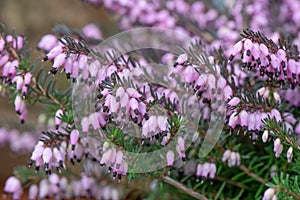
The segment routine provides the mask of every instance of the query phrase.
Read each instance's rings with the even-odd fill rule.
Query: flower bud
[[[44,61],[49,60],[51,60],[55,58],[63,52],[63,50],[62,46],[57,46],[55,47],[48,53],[44,59]]]
[[[37,198],[38,192],[38,186],[35,184],[34,184],[30,186],[28,192],[28,199],[31,200],[35,200]]]
[[[46,34],[48,35],[44,35],[41,39],[37,46],[40,49],[42,49],[46,51],[50,51],[52,49],[57,45],[58,41],[58,40],[56,36],[51,34]]]
[[[82,130],[84,133],[88,132],[89,128],[90,122],[88,117],[84,117],[81,122],[81,126]]]
[[[70,142],[72,146],[72,150],[74,150],[75,146],[77,143],[79,139],[79,131],[77,129],[73,129],[70,134]]]
[[[78,60],[79,66],[79,68],[83,70],[85,67],[86,69],[88,58],[86,55],[80,55],[79,58],[79,62]]]
[[[232,107],[233,107],[239,104],[240,102],[240,98],[236,97],[233,97],[227,104]]]
[[[17,49],[18,50],[22,49],[23,48],[24,40],[24,36],[20,36],[22,35],[18,36],[16,37],[18,38],[14,39],[13,44],[13,48]]]
[[[6,55],[1,55],[0,60],[0,67],[4,65],[8,62],[9,58],[9,56],[5,54]]]
[[[188,60],[188,55],[186,54],[182,54],[177,58],[175,66],[176,65],[181,65]]]
[[[271,188],[269,188],[264,192],[263,199],[261,200],[273,200],[273,197],[276,196],[275,193],[275,189]]]
[[[169,150],[166,155],[167,163],[167,165],[170,166],[168,167],[173,166],[174,161],[175,157],[174,152],[170,150]]]
[[[266,129],[263,133],[262,137],[262,141],[265,143],[268,139],[269,131],[267,130]]]
[[[99,28],[94,24],[89,24],[85,25],[82,29],[82,31],[85,37],[96,39],[100,39],[98,40],[102,39],[102,34]]]
[[[230,158],[231,152],[228,148],[223,154],[222,158],[222,162],[225,162]]]
[[[217,168],[216,170],[216,164],[214,163],[210,163],[210,167],[209,178],[213,179],[215,176]]]
[[[117,165],[121,165],[123,160],[123,152],[119,150],[116,155],[116,163]]]
[[[58,128],[61,123],[62,119],[61,119],[63,115],[63,111],[60,109],[56,111],[55,117],[55,121],[56,129],[58,129]]]
[[[0,51],[1,53],[4,48],[5,46],[5,41],[1,36],[0,38]]]
[[[54,58],[54,62],[52,66],[52,69],[49,71],[54,74],[58,71],[59,67],[63,66],[66,60],[66,55],[64,53],[60,53],[57,57]]]
[[[283,150],[283,146],[281,143],[275,153],[275,157],[279,157]]]
[[[230,128],[235,128],[238,123],[239,119],[237,113],[238,112],[233,112],[235,113],[232,113],[229,119],[228,126],[232,127]]]
[[[277,122],[281,122],[282,120],[282,118],[280,112],[276,109],[272,109],[271,111],[271,115],[272,119],[274,116]]]
[[[290,146],[287,152],[287,159],[289,163],[292,161],[293,152],[293,148],[291,147]]]
[[[277,138],[274,142],[274,146],[273,151],[276,152],[281,144],[281,142],[279,138]]]
[[[52,152],[51,148],[47,147],[46,147],[43,152],[42,159],[43,157],[44,164],[49,164],[52,158]]]
[[[233,47],[233,49],[231,53],[231,54],[233,57],[240,53],[242,51],[243,45],[242,41],[237,42]]]
[[[242,110],[239,114],[239,121],[240,125],[245,127],[246,126],[248,125],[248,113],[244,110]]]
[[[27,72],[24,76],[24,83],[27,88],[29,86],[31,81],[32,75],[30,72]]]
[[[260,51],[266,56],[270,55],[269,54],[269,51],[266,45],[262,43],[260,45]]]

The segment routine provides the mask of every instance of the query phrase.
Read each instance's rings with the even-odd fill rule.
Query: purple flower
[[[55,117],[55,121],[56,129],[58,129],[60,124],[61,124],[62,121],[63,111],[60,109],[56,111]]]
[[[56,36],[51,34],[46,34],[48,35],[43,36],[39,43],[38,43],[37,47],[46,51],[50,51],[52,49],[57,45],[58,41],[58,40]]]
[[[98,40],[102,39],[102,34],[99,28],[94,24],[89,24],[85,25],[82,29],[82,31],[85,37],[96,39],[100,39]]]
[[[175,155],[173,151],[169,150],[166,155],[167,164],[169,167],[173,166],[174,161],[175,157]]]
[[[23,191],[21,183],[16,177],[12,176],[8,178],[5,184],[4,188],[4,192],[12,194],[12,198],[15,199],[20,199],[20,198],[23,193]]]

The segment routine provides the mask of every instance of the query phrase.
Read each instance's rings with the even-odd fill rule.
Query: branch
[[[246,166],[242,165],[240,165],[239,168],[240,169],[246,173],[246,174],[259,182],[263,184],[267,183],[267,180],[266,180],[254,173],[249,170]]]
[[[182,184],[171,178],[166,176],[161,176],[160,179],[161,180],[164,182],[169,184],[175,187],[184,191],[191,196],[199,200],[209,200],[206,197],[198,193]]]
[[[248,189],[250,188],[245,185],[241,183],[237,182],[231,180],[220,176],[216,176],[215,179],[221,181],[227,182],[227,183],[240,188],[244,189]]]

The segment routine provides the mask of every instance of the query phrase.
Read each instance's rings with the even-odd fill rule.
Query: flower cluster
[[[118,182],[119,180],[120,182],[122,175],[127,175],[128,165],[124,160],[124,155],[121,149],[117,151],[116,148],[107,142],[103,144],[103,153],[102,157],[100,161],[100,165],[102,166],[104,165],[108,166],[108,172],[111,172],[112,170],[113,175],[113,179],[118,178]]]
[[[99,61],[95,60],[86,54],[90,53],[88,49],[84,48],[84,44],[68,37],[64,38],[58,38],[54,35],[49,34],[44,36],[38,44],[38,48],[43,50],[47,52],[47,53],[43,60],[45,61],[52,60],[53,64],[50,72],[55,74],[59,71],[62,66],[67,78],[69,79],[72,77],[73,81],[75,82],[79,74],[81,74],[82,79],[86,80],[90,77],[97,77],[97,72],[101,66]],[[83,28],[81,33],[85,38],[100,39],[102,38],[102,34],[100,30],[94,24],[89,24],[84,27]],[[77,45],[70,46],[66,44],[70,42]],[[78,55],[78,50],[82,54]]]
[[[197,181],[199,181],[199,177],[208,178],[212,179],[215,178],[216,172],[217,171],[216,164],[214,163],[208,162],[206,162],[202,164],[198,164],[197,166],[196,175],[197,177]]]
[[[32,74],[29,69],[26,65],[26,63],[22,63],[22,59],[24,59],[27,55],[24,36],[21,35],[17,36],[10,35],[0,34],[0,65],[1,71],[0,76],[1,92],[5,92],[10,89],[14,88],[15,96],[15,110],[19,116],[21,123],[25,123],[24,122],[27,116],[27,104],[25,101],[25,97],[28,92],[28,89],[30,85],[32,77]]]
[[[36,139],[38,135],[34,133],[28,132],[26,132],[20,133],[18,130],[14,129],[11,130],[6,128],[0,128],[0,146],[1,146],[7,143],[8,145],[9,143],[10,148],[13,152],[20,153],[28,153],[32,151],[33,150],[37,139]]]
[[[105,184],[105,181],[100,181],[83,173],[80,175],[79,179],[68,179],[68,177],[60,176],[54,173],[47,177],[40,180],[38,184],[33,184],[29,187],[28,192],[28,198],[29,200],[49,198],[64,198],[68,199],[73,198],[98,198],[107,200],[109,199],[116,200],[121,198],[121,194],[118,188]],[[20,199],[23,193],[23,189],[20,180],[14,176],[7,179],[4,189],[5,193],[11,194],[13,199]]]
[[[294,87],[298,84],[299,74],[300,74],[299,65],[299,57],[297,49],[290,49],[286,47],[276,45],[273,41],[265,38],[258,32],[257,33],[249,30],[245,30],[243,34],[245,38],[234,45],[231,55],[229,59],[231,60],[235,57],[239,56],[242,60],[242,68],[248,68],[249,70],[253,70],[259,74],[263,79],[275,81],[282,85],[287,81]]]
[[[228,166],[231,167],[235,166],[239,166],[241,161],[240,160],[240,154],[238,152],[234,152],[228,149],[229,150],[226,150],[223,154],[222,158],[222,162],[226,162],[227,161]]]
[[[86,153],[87,153],[84,147],[79,141],[79,132],[75,129],[68,133],[63,129],[58,129],[51,132],[49,130],[48,135],[43,134],[40,140],[35,146],[30,159],[29,166],[35,165],[36,171],[43,167],[47,174],[52,174],[53,169],[55,169],[59,172],[66,168],[65,161],[67,158],[74,165],[76,159],[79,163]],[[58,135],[65,135],[66,139],[58,144],[60,145],[55,145],[55,141],[52,140],[52,138]]]
[[[23,36],[0,34],[0,90],[13,98],[15,109],[21,121],[24,122],[29,104],[37,102],[45,103],[52,116],[53,126],[43,133],[38,142],[27,133],[21,134],[13,130],[0,129],[0,144],[8,142],[14,151],[28,151],[33,148],[29,165],[35,165],[36,170],[45,169],[47,177],[36,172],[35,180],[28,180],[19,173],[7,180],[4,191],[12,195],[13,199],[19,199],[23,192],[22,183],[32,183],[28,191],[29,199],[44,198],[80,198],[121,199],[120,191],[107,185],[108,181],[101,181],[107,171],[112,173],[112,177],[120,182],[123,175],[129,175],[128,179],[132,179],[132,172],[137,167],[128,162],[132,153],[157,152],[156,162],[146,166],[151,159],[146,158],[145,163],[139,163],[147,170],[154,166],[169,166],[169,171],[162,170],[160,175],[156,177],[183,190],[195,198],[204,199],[197,191],[209,194],[211,198],[230,199],[238,197],[248,199],[253,197],[253,191],[260,187],[255,196],[273,200],[282,197],[299,199],[299,193],[294,186],[299,178],[295,165],[300,148],[299,143],[300,127],[299,102],[300,56],[298,47],[290,41],[299,42],[300,18],[298,10],[300,3],[294,0],[283,0],[273,6],[267,0],[231,1],[207,1],[199,2],[179,0],[84,0],[93,4],[102,5],[108,10],[119,15],[119,27],[124,30],[139,26],[167,28],[183,33],[197,40],[186,49],[182,48],[178,57],[171,53],[153,51],[149,49],[121,55],[114,48],[97,52],[95,47],[102,41],[102,34],[99,28],[92,24],[87,25],[80,30],[73,30],[65,26],[59,26],[54,29],[56,35],[48,34],[39,41],[38,48],[43,51],[43,61],[51,64],[50,73],[55,74],[61,71],[74,82],[71,86],[85,85],[87,89],[79,93],[78,101],[73,101],[73,109],[79,112],[77,117],[70,104],[71,93],[57,91],[53,82],[43,81],[51,77],[38,72],[35,78],[33,67],[25,53],[25,41]],[[63,177],[67,171],[57,174],[53,173],[54,169],[60,172],[68,166],[66,159],[72,164],[82,161],[83,173],[76,177]],[[153,60],[158,60],[166,64],[166,74],[152,67]],[[287,162],[278,166],[276,160],[282,154],[286,154]],[[217,138],[218,131],[207,131],[217,127],[218,122],[224,127],[219,127],[221,135]],[[282,37],[282,32],[290,31],[292,40]],[[215,147],[205,154],[204,150],[208,143]],[[240,174],[233,179],[227,177],[235,174],[234,169],[239,169]],[[265,191],[263,187],[267,182],[272,182]],[[94,105],[84,104],[92,98]],[[126,47],[131,45],[124,42],[118,46]],[[178,38],[172,36],[171,41],[175,43]],[[250,143],[247,133],[253,134]],[[246,24],[252,29],[242,30]],[[200,183],[195,183],[200,177],[204,180]],[[216,184],[210,188],[208,183]],[[152,60],[152,54],[158,57]],[[240,31],[243,39],[239,40]],[[263,162],[265,167],[259,169]],[[98,170],[95,174],[90,172]],[[241,154],[243,161],[241,166]]]

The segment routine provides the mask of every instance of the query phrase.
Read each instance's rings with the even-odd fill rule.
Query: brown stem
[[[289,196],[293,196],[292,197],[299,200],[300,199],[300,195],[294,193],[290,191],[285,188],[278,186],[280,190],[289,195]]]
[[[266,180],[254,173],[249,170],[246,166],[242,165],[240,165],[239,168],[240,169],[246,173],[246,174],[259,182],[263,184],[267,183],[267,180]]]
[[[161,178],[160,176],[160,180],[162,180],[162,181],[171,185],[177,188],[182,190],[191,196],[197,199],[202,200],[207,200],[209,199],[204,196],[180,183],[175,180],[171,178],[166,176],[162,176]]]
[[[61,104],[61,102],[50,94],[50,95],[47,96],[47,94],[44,88],[39,86],[35,78],[33,76],[32,81],[34,83],[32,87],[35,89],[38,89],[41,93],[44,96],[51,99],[54,103],[60,106],[60,108],[64,110],[65,109],[63,104]]]
[[[221,181],[223,181],[227,183],[243,189],[247,189],[249,188],[245,185],[241,183],[236,182],[229,179],[223,178],[225,177],[217,176],[216,175],[215,179]]]

